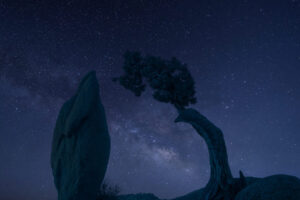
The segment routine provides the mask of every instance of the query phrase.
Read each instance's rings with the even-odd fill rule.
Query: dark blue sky
[[[100,87],[100,93],[106,110],[112,143],[112,151],[106,178],[113,184],[119,184],[123,193],[151,192],[162,198],[174,197],[204,187],[209,177],[208,153],[204,142],[189,125],[172,123],[176,116],[176,111],[172,106],[154,101],[150,95],[151,91],[139,98],[111,81],[112,77],[120,75],[123,60],[122,55],[127,50],[135,50],[166,58],[174,56],[187,64],[196,82],[198,103],[193,106],[210,119],[223,130],[228,151],[229,161],[235,177],[240,169],[247,176],[266,176],[278,173],[282,173],[300,176],[300,133],[300,102],[300,0],[264,1],[260,0],[220,1],[139,0],[123,1],[76,1],[33,1],[1,0],[0,6],[0,199],[11,200],[54,200],[56,196],[50,166],[50,148],[55,121],[62,103],[73,94],[80,79],[89,70],[96,69]]]

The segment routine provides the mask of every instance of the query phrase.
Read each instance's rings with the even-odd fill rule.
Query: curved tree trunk
[[[206,118],[194,109],[184,109],[182,110],[178,110],[179,114],[175,122],[186,122],[192,125],[200,136],[204,139],[207,145],[209,153],[210,167],[210,179],[208,183],[205,188],[205,199],[230,199],[230,192],[229,188],[232,183],[233,179],[228,162],[227,153],[222,131]]]

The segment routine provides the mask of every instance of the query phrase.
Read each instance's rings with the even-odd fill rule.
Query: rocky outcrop
[[[159,198],[154,195],[150,193],[140,193],[138,194],[134,194],[122,195],[118,196],[118,200],[160,200]]]
[[[107,126],[105,113],[99,95],[99,87],[95,72],[90,72],[83,78],[75,95],[63,104],[57,120],[52,143],[51,164],[55,185],[58,192],[58,200],[91,200],[95,199],[105,174],[108,162],[110,150],[110,139]]]
[[[284,175],[274,175],[259,180],[254,182],[237,194],[235,200],[299,200],[300,198],[300,179],[297,178],[292,176]]]

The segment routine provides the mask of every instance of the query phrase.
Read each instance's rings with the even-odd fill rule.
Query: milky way
[[[123,53],[127,50],[138,50],[145,54],[150,54],[168,59],[174,56],[186,63],[195,80],[198,103],[193,106],[223,130],[228,152],[230,166],[235,177],[241,169],[246,176],[266,176],[278,173],[282,173],[300,176],[300,136],[299,132],[300,88],[300,1],[290,0],[278,2],[256,1],[176,1],[148,1],[144,0],[118,1],[25,1],[0,1],[0,195],[0,199],[51,200],[57,198],[50,167],[50,148],[55,121],[62,103],[74,93],[80,79],[90,70],[96,70],[100,86],[100,93],[106,112],[112,143],[111,154],[106,178],[110,184],[120,186],[122,193],[150,192],[162,198],[169,198],[179,196],[204,186],[209,178],[209,168],[207,147],[204,142],[188,124],[175,124],[176,110],[170,105],[158,102],[153,99],[149,90],[139,98],[112,81],[113,77],[119,76],[122,72]]]

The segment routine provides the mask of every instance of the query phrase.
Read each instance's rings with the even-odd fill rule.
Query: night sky
[[[110,0],[86,1],[14,0],[0,0],[0,200],[55,200],[56,194],[50,164],[51,141],[56,119],[63,102],[73,95],[80,79],[90,70],[96,70],[100,86],[100,93],[106,112],[111,138],[111,152],[106,179],[113,185],[119,185],[123,193],[151,192],[162,198],[169,198],[179,196],[205,186],[209,178],[208,150],[203,140],[188,124],[176,124],[172,121],[177,117],[175,109],[172,105],[154,101],[149,90],[139,98],[110,80],[122,73],[123,54],[127,50],[134,50],[168,59],[174,56],[188,65],[195,81],[198,103],[193,106],[223,130],[228,152],[229,162],[234,176],[238,176],[238,171],[242,170],[246,176],[262,177],[282,173],[300,177],[300,91],[300,0],[267,1],[257,0],[192,1],[188,0],[144,0],[116,1]]]

